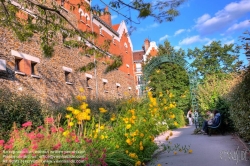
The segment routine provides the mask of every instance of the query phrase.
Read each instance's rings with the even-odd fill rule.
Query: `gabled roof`
[[[142,50],[138,50],[140,51],[134,51],[133,54],[133,58],[134,62],[138,61],[142,61],[143,59],[144,51]]]
[[[108,29],[113,33],[118,36],[119,36],[118,32],[115,30],[109,25],[102,20],[102,19],[95,15],[93,15],[93,18],[97,20],[101,23]]]

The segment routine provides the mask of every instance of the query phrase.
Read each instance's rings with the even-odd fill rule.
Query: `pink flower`
[[[39,132],[36,136],[36,138],[40,139],[45,137],[44,136],[44,135],[40,133]]]
[[[57,129],[61,132],[63,132],[65,130],[61,127],[60,127]]]
[[[27,122],[23,124],[22,123],[22,127],[28,127],[32,125],[32,123],[33,122],[29,121]]]
[[[5,142],[4,140],[0,140],[0,144],[2,147]]]
[[[13,148],[12,144],[6,144],[4,147],[5,150],[11,150]]]
[[[52,133],[53,133],[57,132],[57,128],[55,127],[51,127],[51,129],[50,129]]]
[[[61,147],[61,143],[59,143],[53,147],[53,150],[57,150]]]
[[[24,148],[21,152],[19,156],[19,158],[24,158],[28,153],[29,152],[27,148]]]
[[[38,129],[43,129],[43,126],[39,126]]]
[[[50,124],[52,124],[54,121],[53,117],[49,118],[45,118],[45,123]]]
[[[35,144],[32,146],[32,150],[37,150],[38,146],[39,145]]]
[[[29,139],[32,140],[36,138],[36,134],[33,132],[32,132],[28,134]]]

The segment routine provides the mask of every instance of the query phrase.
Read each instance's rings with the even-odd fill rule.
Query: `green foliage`
[[[86,65],[81,67],[79,70],[84,72],[89,71],[95,68],[95,63],[93,62],[91,62]]]
[[[105,73],[107,73],[119,68],[122,64],[122,57],[120,56],[116,56],[118,57],[114,56],[112,57],[113,61],[110,65],[108,65],[105,71]]]
[[[190,95],[189,80],[187,72],[183,67],[177,64],[171,63],[163,63],[155,68],[151,73],[149,79],[150,83],[148,85],[152,90],[154,96],[158,95],[158,94],[163,92],[167,92],[167,91],[172,93],[174,98],[173,99],[176,103],[178,108],[182,110],[186,110],[189,108],[190,104]],[[159,50],[158,55],[161,56],[161,55],[174,56],[177,58],[184,58],[184,54],[183,50],[180,50],[176,52],[175,51],[168,41],[165,41],[164,44],[159,46]],[[154,58],[150,59],[153,60]]]
[[[17,127],[21,127],[23,123],[27,122],[28,121],[32,121],[34,126],[35,127],[36,127],[43,124],[42,106],[40,102],[33,97],[25,95],[18,95],[14,93],[9,92],[9,91],[4,89],[0,89],[0,122],[1,120],[0,127],[0,139],[7,139],[8,137],[14,122],[15,122]]]
[[[230,117],[234,123],[234,125],[240,136],[246,141],[250,141],[250,101],[250,73],[250,69],[248,68],[241,77],[237,77],[237,81],[239,82],[231,91],[227,96],[226,94],[227,101],[229,105],[229,109]]]
[[[227,74],[234,72],[237,72],[240,68],[243,62],[239,60],[239,49],[232,44],[226,45],[222,45],[220,41],[215,41],[210,44],[210,45],[205,46],[204,45],[202,49],[196,48],[193,50],[189,49],[188,52],[188,57],[190,58],[194,58],[194,61],[190,65],[196,68],[196,72],[201,79],[202,79],[208,75],[212,75],[215,74],[219,77],[223,77],[226,73]]]
[[[169,128],[172,129],[179,128],[185,126],[185,118],[186,120],[185,116],[186,117],[183,111],[183,110],[177,108],[173,108],[168,111],[171,111],[175,116],[175,118],[169,121]],[[177,125],[174,125],[174,121],[178,122],[177,123]]]

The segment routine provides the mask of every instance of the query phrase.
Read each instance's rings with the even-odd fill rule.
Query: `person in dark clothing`
[[[214,118],[212,119],[212,123],[210,124],[208,124],[208,121],[204,121],[203,126],[203,130],[201,131],[207,134],[208,132],[208,126],[213,126],[214,127],[218,125],[219,125],[221,118],[221,117],[220,113],[216,110],[214,112]]]

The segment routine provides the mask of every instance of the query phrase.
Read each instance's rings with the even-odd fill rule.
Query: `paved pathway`
[[[178,144],[185,145],[189,145],[193,152],[191,154],[180,152],[179,151],[176,155],[172,152],[168,153],[167,151],[162,152],[155,156],[154,160],[150,162],[147,166],[157,166],[157,164],[161,164],[161,166],[250,166],[250,157],[249,150],[247,154],[245,149],[247,149],[246,145],[241,142],[237,137],[230,134],[220,135],[214,135],[210,136],[206,135],[192,135],[195,128],[194,126],[188,126],[183,128],[179,129],[173,131],[173,135],[167,142],[165,139],[169,132],[163,134],[156,138],[156,141],[166,144],[170,141],[171,145]]]

